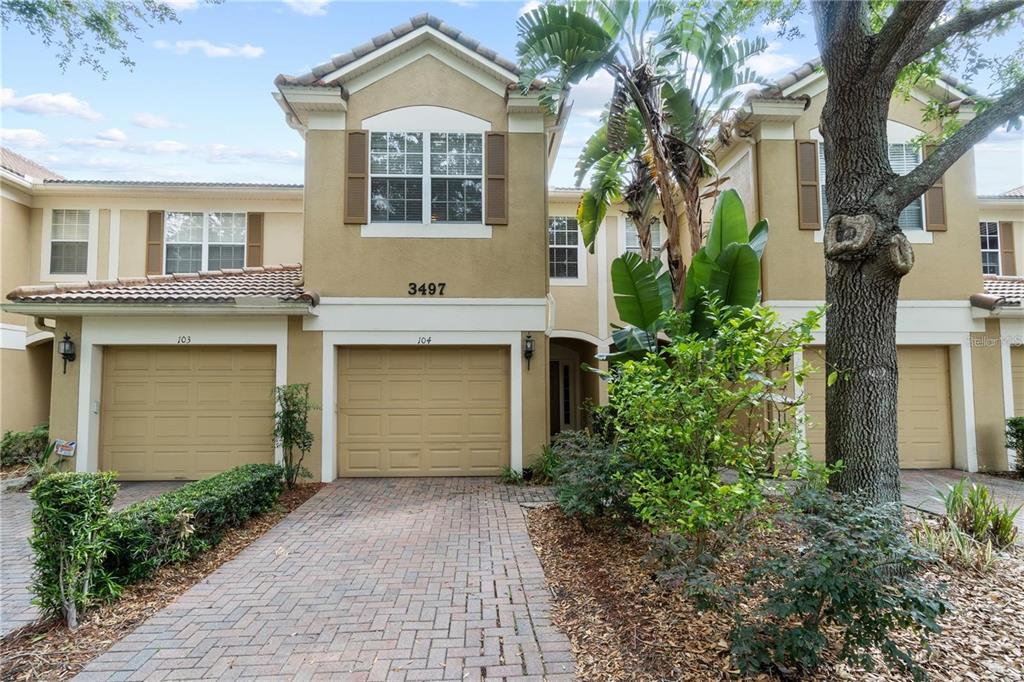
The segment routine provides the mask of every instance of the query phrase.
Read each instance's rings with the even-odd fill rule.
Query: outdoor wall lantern
[[[523,345],[523,355],[527,362],[527,368],[529,371],[530,365],[530,361],[534,354],[535,347],[532,335],[527,335],[524,340]]]
[[[70,361],[74,361],[76,357],[75,348],[75,344],[70,338],[69,334],[66,332],[62,340],[58,342],[58,352],[64,361],[63,370],[64,374],[66,374],[67,364]]]

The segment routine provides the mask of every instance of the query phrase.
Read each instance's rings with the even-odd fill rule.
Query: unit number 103
[[[446,282],[437,282],[423,283],[409,282],[407,293],[411,296],[419,295],[424,296],[445,296]]]

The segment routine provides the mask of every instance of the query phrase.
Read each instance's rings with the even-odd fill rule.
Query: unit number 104
[[[419,295],[424,296],[445,296],[446,282],[437,282],[423,283],[409,282],[407,293],[411,296]]]

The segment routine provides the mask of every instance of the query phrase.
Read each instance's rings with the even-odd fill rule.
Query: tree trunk
[[[828,374],[835,373],[835,381],[826,391],[826,454],[828,464],[843,461],[843,469],[831,479],[832,487],[839,491],[864,495],[879,503],[898,502],[900,498],[898,451],[897,395],[898,381],[897,352],[895,340],[896,307],[900,278],[878,261],[884,254],[867,261],[830,262],[827,266],[826,299],[828,303],[826,361]]]

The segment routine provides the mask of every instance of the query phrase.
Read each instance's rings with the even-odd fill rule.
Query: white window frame
[[[491,123],[484,119],[446,107],[432,106],[408,106],[380,113],[362,120],[362,125],[368,134],[393,132],[419,133],[424,135],[424,161],[423,222],[416,223],[382,222],[375,223],[370,220],[370,196],[372,179],[367,182],[368,222],[361,226],[361,237],[400,238],[491,238],[493,226],[486,224],[486,133],[492,130]],[[476,133],[482,136],[484,143],[484,151],[481,194],[483,205],[482,223],[430,223],[429,148],[429,134],[433,133]],[[368,173],[368,178],[374,177]]]
[[[887,120],[887,139],[888,145],[899,144],[908,144],[924,132],[895,121]],[[921,203],[921,229],[902,231],[910,244],[934,244],[934,234],[927,229],[928,221],[924,195],[917,198]],[[824,218],[824,207],[825,195],[823,159],[823,138],[818,128],[814,128],[809,132],[809,137],[817,142],[819,149],[818,163],[819,167],[819,212]],[[823,243],[824,237],[824,224],[814,234],[814,240],[818,243]]]
[[[630,252],[639,254],[639,249],[634,250],[630,250],[628,243],[628,235],[633,221],[623,213],[621,236],[619,242],[619,250],[621,255]],[[658,218],[658,230],[660,233],[658,240],[652,237],[652,250],[655,258],[660,258],[663,251],[663,245],[666,237],[664,224],[660,218]],[[635,225],[632,232],[636,233]]]
[[[433,130],[417,128],[411,129],[368,130],[370,146],[374,134],[398,133],[403,134],[418,134],[422,136],[422,171],[421,175],[403,174],[374,174],[368,167],[367,198],[367,216],[368,222],[363,228],[363,236],[473,236],[486,230],[486,236],[490,236],[490,226],[486,225],[485,217],[486,205],[486,174],[485,131],[471,130]],[[442,222],[435,223],[431,221],[431,181],[434,177],[430,171],[430,136],[432,134],[477,134],[481,135],[482,159],[480,178],[481,188],[481,221],[477,223]],[[372,187],[373,179],[383,177],[409,179],[419,178],[422,183],[422,197],[421,222],[373,222],[372,217]],[[456,179],[474,177],[466,175],[457,176],[437,175],[439,179]],[[427,234],[405,234],[411,231],[418,230]]]
[[[587,275],[587,266],[588,254],[581,231],[578,224],[577,216],[552,214],[548,216],[548,225],[545,231],[546,239],[546,270],[550,274],[551,254],[551,248],[571,248],[567,245],[559,246],[550,244],[550,220],[557,218],[563,218],[577,222],[577,277],[554,277],[549,275],[549,282],[551,286],[586,286],[588,282]]]
[[[980,239],[980,231],[982,226],[995,226],[995,237],[996,249],[991,249],[981,248],[980,250],[982,255],[987,252],[994,252],[996,255],[996,266],[998,271],[995,273],[984,273],[984,261],[982,260],[982,275],[991,275],[1002,276],[1002,265],[1001,238],[999,226],[999,221],[989,220],[979,220],[979,241]]]
[[[97,280],[98,241],[99,221],[99,209],[93,208],[86,209],[71,205],[44,208],[42,231],[42,243],[40,251],[40,282],[52,283],[59,282],[75,283]],[[83,274],[55,274],[50,272],[53,222],[53,210],[87,210],[89,214],[89,223],[87,257],[87,271]]]
[[[203,213],[203,218],[200,271],[209,270],[209,249],[210,243],[209,238],[210,218],[211,214],[243,214],[245,221],[245,234],[241,243],[229,242],[214,242],[214,245],[242,246],[243,258],[241,268],[246,266],[248,238],[248,213],[244,210],[213,210],[209,211],[203,210],[181,209],[177,210],[164,210],[164,231],[162,235],[162,255],[161,270],[164,274],[168,274],[167,263],[167,251],[169,245],[182,244],[196,244],[192,242],[169,243],[167,239],[167,215],[174,213]]]

